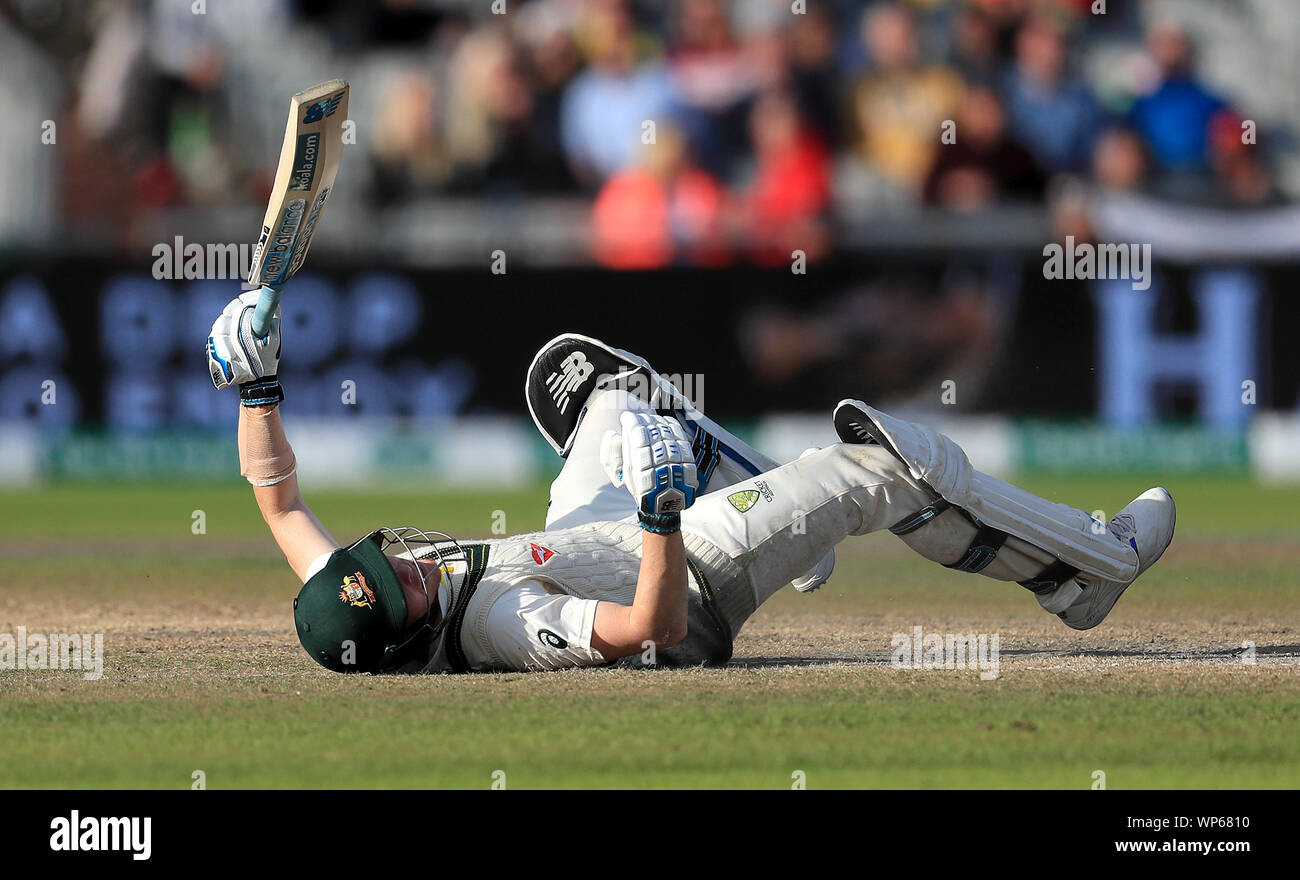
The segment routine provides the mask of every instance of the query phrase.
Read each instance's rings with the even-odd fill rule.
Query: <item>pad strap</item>
[[[976,533],[962,558],[954,563],[946,564],[945,567],[965,572],[976,573],[980,571],[993,561],[1008,537],[1008,533],[987,525],[965,511],[960,511],[978,528]]]
[[[988,525],[962,508],[954,508],[978,529],[960,560],[945,566],[956,570],[975,573],[980,571],[991,563],[1009,536],[1007,532]],[[1017,583],[1039,595],[1051,593],[1062,583],[1078,574],[1080,569],[1061,560],[1057,559],[1033,578]],[[890,530],[895,535],[903,536],[915,531],[949,509],[954,509],[951,503],[939,497],[936,501],[897,522]]]
[[[891,533],[900,536],[909,534],[927,523],[937,516],[950,508],[951,504],[943,498],[939,498],[934,502],[900,521],[890,528]]]
[[[1062,583],[1078,574],[1080,569],[1060,560],[1056,560],[1045,568],[1033,578],[1017,583],[1038,595],[1044,595],[1055,591]]]
[[[1008,537],[1008,533],[984,523],[964,509],[954,508],[976,527],[977,531],[960,560],[945,566],[956,570],[975,573],[980,571],[992,562]],[[915,531],[954,506],[941,496],[935,501],[896,523],[890,530],[894,535],[903,536]]]

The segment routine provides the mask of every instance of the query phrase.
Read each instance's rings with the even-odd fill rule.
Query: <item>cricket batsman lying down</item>
[[[834,546],[849,537],[887,528],[919,554],[942,566],[1019,584],[1068,626],[1081,631],[1099,625],[1132,581],[1157,561],[1172,539],[1176,506],[1164,488],[1146,490],[1105,525],[1078,509],[1047,501],[974,469],[961,448],[946,436],[852,400],[841,401],[832,415],[840,442],[781,465],[745,444],[695,408],[642,358],[574,333],[547,342],[528,368],[525,390],[533,420],[566,464],[552,486],[545,531],[485,541],[463,541],[414,528],[381,528],[342,548],[306,506],[298,488],[295,458],[278,416],[280,335],[278,312],[266,337],[258,339],[250,328],[256,293],[234,299],[213,327],[207,350],[215,386],[238,385],[242,405],[237,436],[241,466],[277,544],[304,585],[293,604],[297,634],[312,659],[338,673],[526,671],[609,664],[679,666],[726,664],[741,627],[763,602],[788,583],[805,592],[818,588],[832,574]]]

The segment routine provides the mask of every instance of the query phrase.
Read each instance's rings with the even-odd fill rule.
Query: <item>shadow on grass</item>
[[[1003,649],[998,652],[1000,656],[1067,659],[1078,658],[1152,660],[1175,661],[1198,660],[1238,660],[1245,652],[1244,648],[1219,649],[1194,647],[1178,649],[1125,648],[1105,649],[1043,649],[1037,648]],[[803,667],[832,666],[875,666],[890,665],[890,654],[858,657],[754,656],[734,658],[726,667],[740,669],[758,669],[788,666]],[[1300,644],[1287,645],[1258,646],[1253,649],[1256,656],[1264,656],[1300,659]]]

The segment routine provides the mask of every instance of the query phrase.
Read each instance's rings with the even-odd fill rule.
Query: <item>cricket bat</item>
[[[268,206],[252,261],[248,284],[261,286],[261,293],[252,321],[253,330],[260,337],[267,333],[285,283],[302,265],[335,180],[343,150],[342,129],[348,114],[349,85],[343,79],[334,79],[293,94],[278,166]]]

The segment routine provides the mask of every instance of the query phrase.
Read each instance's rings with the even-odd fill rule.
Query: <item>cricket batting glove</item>
[[[277,376],[281,347],[280,313],[278,308],[273,316],[270,329],[265,337],[257,337],[252,330],[252,320],[261,291],[249,291],[232,300],[215,321],[207,342],[207,353],[212,380],[217,390],[238,384],[242,406],[255,406],[279,403],[285,398]]]
[[[680,529],[680,513],[692,505],[699,485],[692,446],[680,424],[675,419],[648,412],[625,412],[621,414],[621,435],[610,430],[602,439],[601,461],[613,485],[626,487],[636,500],[639,518],[643,529],[669,535]]]

